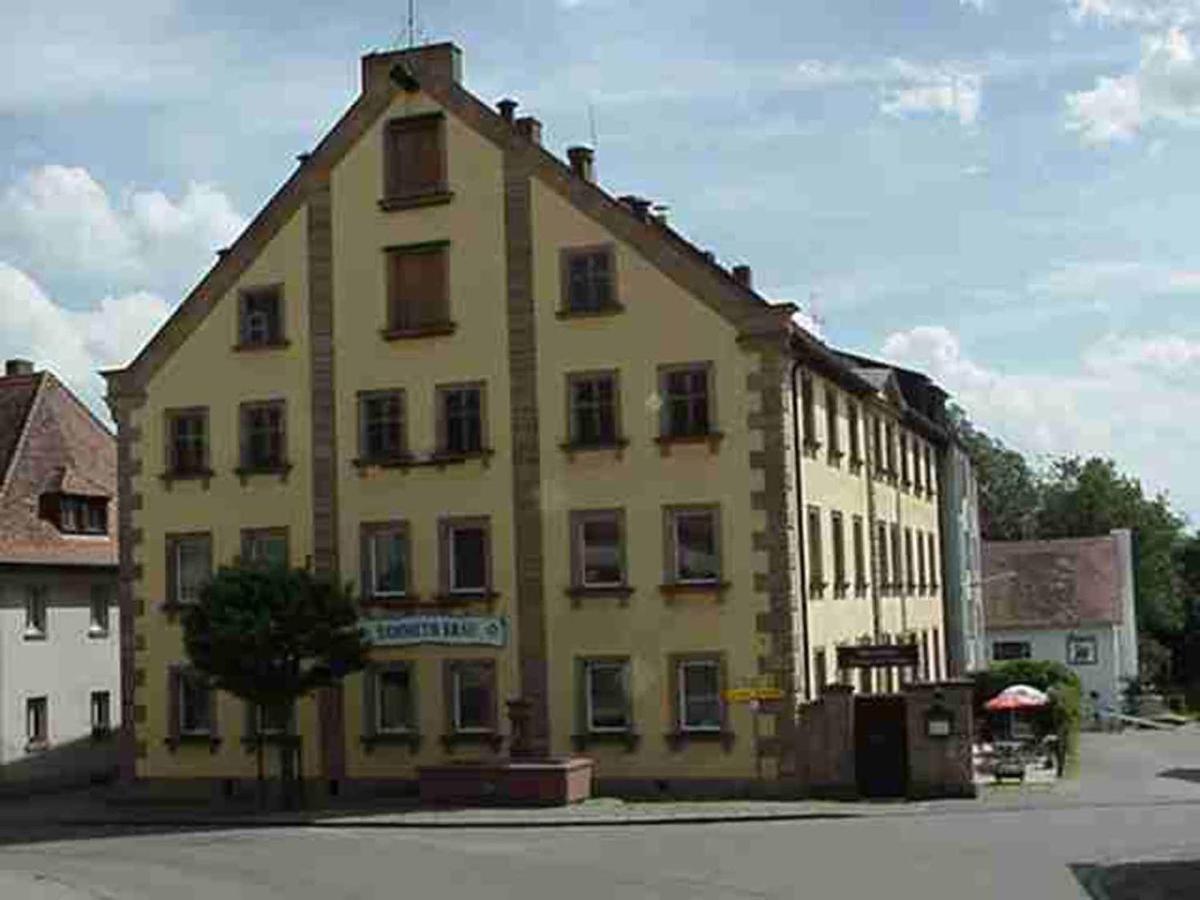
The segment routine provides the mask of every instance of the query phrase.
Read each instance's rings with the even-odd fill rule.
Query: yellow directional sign
[[[738,703],[743,703],[757,701],[781,700],[785,694],[781,689],[766,687],[751,687],[749,688],[735,688],[724,691],[724,697],[727,702]]]

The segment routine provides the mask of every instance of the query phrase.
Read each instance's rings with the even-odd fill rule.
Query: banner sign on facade
[[[888,644],[884,645],[869,645],[843,646],[837,648],[837,662],[839,668],[868,668],[898,666],[905,667],[919,665],[919,652],[917,644]]]
[[[369,643],[376,646],[400,646],[420,644],[468,645],[503,647],[507,638],[507,621],[502,617],[425,615],[363,620],[362,625]]]

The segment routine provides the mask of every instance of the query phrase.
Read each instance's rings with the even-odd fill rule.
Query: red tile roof
[[[983,592],[987,629],[1051,629],[1076,627],[1091,624],[1116,624],[1122,621],[1121,585],[1122,575],[1117,542],[1113,535],[1089,538],[1014,542],[985,542],[983,546]]]
[[[112,566],[117,562],[116,445],[112,434],[65,386],[49,373],[0,377],[0,564]],[[63,491],[110,498],[107,536],[85,536],[64,534],[39,515],[41,495]]]

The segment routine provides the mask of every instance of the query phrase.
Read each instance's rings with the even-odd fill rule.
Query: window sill
[[[716,431],[711,431],[706,433],[691,435],[660,435],[654,439],[660,450],[662,456],[670,456],[673,445],[696,445],[707,444],[710,453],[716,453],[724,436],[724,432]]]
[[[841,464],[841,460],[845,457],[845,453],[838,450],[830,450],[827,454],[826,460],[828,465],[840,468]]]
[[[233,353],[251,353],[266,352],[285,349],[291,346],[290,340],[282,339],[280,340],[258,342],[240,342],[232,346]]]
[[[501,595],[497,591],[490,589],[483,589],[479,590],[443,592],[433,595],[433,600],[437,606],[450,607],[475,603],[486,603],[491,604]]]
[[[281,483],[286,483],[290,472],[293,467],[291,463],[286,462],[267,466],[239,466],[234,471],[243,486],[247,484],[249,478],[257,476],[267,476],[274,475],[278,476]]]
[[[380,334],[385,341],[419,340],[425,338],[453,335],[457,330],[457,322],[445,322],[412,328],[385,328],[380,330]]]
[[[681,729],[665,735],[669,749],[673,752],[678,752],[688,743],[719,743],[726,753],[731,752],[735,739],[735,733],[726,729],[714,730],[693,730]]]
[[[637,750],[641,740],[641,735],[631,730],[621,731],[589,732],[571,735],[572,748],[577,752],[585,752],[590,746],[606,744],[618,744],[624,747],[625,752],[631,753]]]
[[[454,193],[443,186],[432,190],[415,194],[381,198],[378,202],[378,206],[381,211],[390,212],[450,203],[453,199]]]
[[[864,459],[852,457],[849,463],[849,469],[852,473],[857,474],[861,472],[864,466]]]
[[[833,595],[835,599],[844,599],[847,595],[848,591],[850,587],[849,583],[843,582],[839,582],[834,585],[833,590]]]
[[[703,595],[712,596],[719,603],[724,602],[726,591],[732,586],[729,581],[713,581],[701,582],[671,582],[660,584],[659,590],[669,604],[677,597],[684,595]]]
[[[363,609],[368,611],[373,609],[394,611],[399,610],[407,610],[419,608],[424,605],[420,595],[412,593],[406,593],[402,595],[386,596],[362,596],[361,605]]]
[[[26,628],[22,634],[22,639],[25,641],[45,641],[47,638],[47,633],[44,629],[40,630],[38,629]]]
[[[173,754],[182,746],[207,746],[210,753],[215,754],[223,739],[216,735],[205,733],[197,733],[195,734],[182,734],[165,738],[164,743]]]
[[[34,740],[28,740],[24,748],[26,753],[38,753],[47,751],[50,745],[47,739],[36,739]]]
[[[206,468],[198,470],[169,470],[160,474],[159,479],[167,490],[171,490],[175,482],[199,481],[204,490],[208,490],[211,480],[215,474],[214,470]]]
[[[601,451],[613,452],[617,459],[622,459],[624,450],[630,442],[626,439],[620,438],[612,441],[600,443],[581,443],[568,441],[560,444],[560,448],[567,456],[572,462],[577,454]]]
[[[90,626],[87,632],[88,639],[107,639],[110,635],[110,631],[108,628],[104,628],[97,626]]]
[[[577,310],[566,308],[559,308],[555,314],[559,320],[605,318],[623,313],[627,309],[624,305],[617,303],[595,309]]]
[[[856,597],[862,597],[866,595],[869,587],[868,583],[862,582],[854,585]]]
[[[809,593],[810,599],[824,599],[825,588],[829,585],[822,581],[817,582],[809,582]]]
[[[109,741],[114,738],[116,733],[114,729],[110,727],[93,727],[91,730],[91,739],[93,743],[104,743]]]
[[[816,458],[818,452],[822,446],[821,442],[805,438],[802,443],[802,449],[804,454],[810,458]]]
[[[401,746],[406,747],[411,754],[418,752],[422,739],[421,733],[414,731],[408,732],[383,732],[362,736],[360,740],[365,753],[370,754],[374,752],[377,747],[382,746],[388,747]]]
[[[281,732],[265,732],[260,734],[244,736],[239,741],[246,750],[255,750],[259,744],[273,746],[299,746],[301,742],[301,736],[296,734]]]
[[[460,731],[443,734],[440,740],[445,751],[452,753],[460,746],[477,746],[482,745],[487,747],[494,753],[499,753],[503,747],[504,736],[498,732],[492,731],[467,732]]]
[[[407,470],[412,468],[433,467],[442,470],[447,466],[464,464],[473,460],[479,460],[486,468],[490,463],[490,458],[496,454],[492,448],[484,448],[477,451],[463,452],[435,451],[425,456],[419,456],[410,454],[379,458],[357,458],[350,462],[364,477],[370,469],[394,469]]]
[[[627,584],[615,585],[598,586],[576,585],[566,588],[565,594],[571,598],[573,607],[578,608],[585,598],[597,598],[618,597],[620,606],[628,606],[629,598],[634,592],[634,588]]]

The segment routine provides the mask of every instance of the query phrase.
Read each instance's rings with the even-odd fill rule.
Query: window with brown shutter
[[[384,196],[380,202],[381,209],[390,210],[448,201],[450,197],[446,181],[446,159],[444,118],[440,113],[393,119],[386,124],[384,140]]]
[[[450,318],[449,301],[448,242],[439,241],[429,243],[386,248],[387,283],[387,326],[383,333],[385,338],[392,339],[452,333],[455,327]]]

